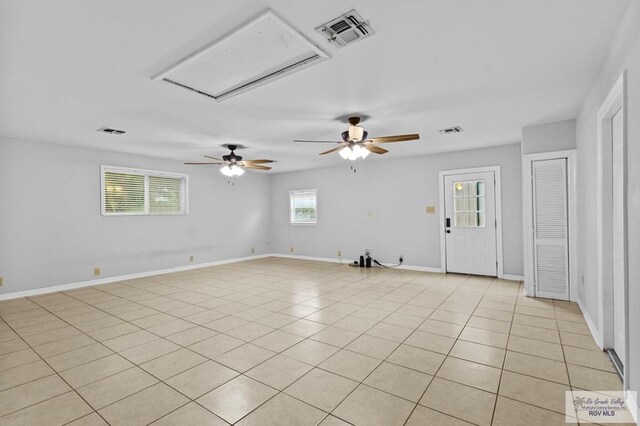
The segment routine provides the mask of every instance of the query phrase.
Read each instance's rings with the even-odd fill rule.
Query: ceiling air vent
[[[463,129],[459,126],[453,126],[455,127],[451,127],[439,130],[439,133],[443,134],[441,135],[446,135],[450,134],[459,133],[463,131]]]
[[[262,85],[311,65],[329,59],[328,55],[272,12],[268,10],[257,18],[238,28],[228,35],[206,46],[173,65],[153,78],[219,101]]]
[[[99,129],[96,131],[103,133],[115,135],[120,135],[126,133],[126,131],[122,130],[115,129],[106,127],[104,127]]]
[[[326,37],[328,41],[340,48],[376,34],[369,25],[368,21],[366,21],[354,10],[351,11],[324,24],[316,28],[317,32]]]

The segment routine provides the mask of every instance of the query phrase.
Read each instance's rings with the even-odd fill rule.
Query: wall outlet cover
[[[95,276],[99,276],[101,273],[101,269],[99,267],[95,267],[93,271],[93,275]]]
[[[429,214],[434,214],[436,213],[436,209],[435,206],[427,206],[426,209],[426,213]]]

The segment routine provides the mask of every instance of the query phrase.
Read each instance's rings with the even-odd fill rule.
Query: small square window
[[[294,190],[289,192],[290,204],[290,224],[317,224],[317,189],[310,189],[308,190]]]

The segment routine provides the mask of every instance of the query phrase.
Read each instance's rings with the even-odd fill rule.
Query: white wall
[[[630,372],[630,390],[640,390],[640,293],[640,216],[640,136],[640,24],[640,2],[634,1],[629,3],[625,17],[600,76],[594,84],[585,101],[576,120],[578,160],[579,192],[578,200],[579,224],[579,275],[584,276],[584,284],[579,287],[579,297],[596,326],[599,312],[596,276],[597,253],[596,220],[596,176],[597,112],[619,75],[626,69],[628,73],[627,147],[628,183],[628,234],[630,333],[629,348],[631,355],[625,367]]]
[[[576,149],[576,139],[575,120],[564,121],[528,126],[522,128],[522,154],[540,153]]]
[[[440,268],[440,240],[438,171],[445,170],[496,165],[501,165],[502,176],[504,267],[504,274],[522,275],[522,212],[520,144],[424,156],[371,163],[360,163],[355,174],[351,172],[346,161],[344,166],[272,175],[272,197],[271,236],[273,253],[290,254],[290,247],[294,247],[294,254],[319,257],[336,258],[339,249],[344,259],[355,259],[367,248],[373,249],[375,257],[384,262],[396,263],[399,255],[404,255],[404,263],[408,265]],[[289,225],[288,190],[318,188],[318,224],[314,226]],[[426,206],[436,206],[437,214],[426,214]]]
[[[247,173],[232,187],[216,168],[183,166],[179,161],[170,161],[57,145],[15,140],[0,139],[0,273],[4,278],[4,286],[0,288],[0,294],[94,279],[93,267],[102,268],[101,278],[189,265],[189,256],[195,256],[195,264],[251,255],[251,247],[256,248],[256,254],[268,252],[269,202],[269,176]],[[100,215],[100,164],[133,167],[189,174],[190,213],[185,216],[135,216],[105,217]]]

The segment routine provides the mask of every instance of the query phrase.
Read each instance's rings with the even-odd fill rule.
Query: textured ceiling
[[[338,155],[317,157],[324,146],[293,144],[292,139],[336,139],[347,126],[338,119],[356,112],[370,117],[362,123],[371,136],[419,132],[422,140],[393,145],[387,157],[399,157],[504,144],[519,141],[521,126],[573,118],[588,88],[599,72],[627,4],[626,0],[495,0],[335,1],[307,2],[291,0],[258,1],[166,0],[54,1],[10,0],[0,2],[0,135],[10,137],[125,152],[184,161],[199,161],[204,154],[218,156],[224,153],[221,143],[236,143],[248,147],[239,153],[247,158],[268,157],[279,161],[273,172],[328,166],[342,162]],[[184,57],[227,34],[269,8],[331,55],[332,59],[219,103],[150,78]],[[313,28],[354,7],[375,28],[375,36],[339,50],[328,44]],[[126,136],[102,135],[94,131],[104,125],[126,130]],[[455,125],[463,126],[464,133],[442,137],[436,130]],[[366,161],[381,161],[372,154]]]

